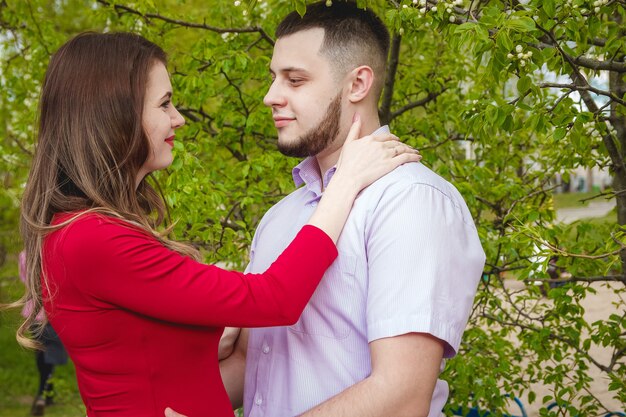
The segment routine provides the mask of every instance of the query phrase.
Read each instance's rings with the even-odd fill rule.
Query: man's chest
[[[364,331],[360,328],[364,323],[367,294],[367,267],[364,214],[356,208],[350,215],[345,225],[338,243],[338,257],[328,269],[298,322],[294,325],[287,328],[290,333],[297,335],[319,336],[328,338],[341,339],[355,331],[359,333]],[[316,208],[316,201],[311,204],[302,204],[296,208],[290,206],[274,212],[271,218],[265,220],[261,228],[257,231],[256,242],[250,272],[262,272],[274,261],[293,239],[302,226],[306,224]],[[309,250],[315,251],[316,247]]]

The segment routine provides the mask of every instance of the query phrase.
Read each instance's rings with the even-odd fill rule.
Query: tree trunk
[[[626,225],[626,171],[623,166],[617,168],[614,173],[614,192],[616,193],[617,215],[617,220],[619,225]],[[610,120],[615,132],[620,148],[622,160],[626,157],[626,121],[625,110],[622,105],[613,101],[610,106],[611,110]],[[609,90],[616,96],[621,98],[625,97],[626,91],[626,74],[615,72],[609,72]],[[621,252],[622,270],[622,275],[626,276],[626,249]],[[614,13],[613,19],[621,26],[623,19],[618,13]],[[615,57],[615,61],[620,62],[625,58],[623,53]],[[626,36],[626,30],[621,29],[621,36]],[[617,110],[621,108],[621,113]]]

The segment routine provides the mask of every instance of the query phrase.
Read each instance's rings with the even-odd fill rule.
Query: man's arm
[[[246,353],[248,341],[248,329],[242,329],[237,340],[232,354],[225,359],[220,361],[220,370],[223,382],[234,410],[241,407],[243,403],[243,389],[245,374],[245,367]]]
[[[404,335],[379,339],[370,343],[370,351],[372,363],[372,372],[369,377],[354,385],[332,398],[301,415],[301,417],[349,417],[353,416],[370,417],[383,417],[392,415],[396,417],[425,417],[429,415],[430,404],[443,355],[443,343],[429,334],[419,333],[410,333]]]

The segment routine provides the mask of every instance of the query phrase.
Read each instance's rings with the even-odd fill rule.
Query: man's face
[[[319,53],[324,37],[324,29],[315,28],[295,33],[281,38],[276,41],[270,68],[273,81],[264,99],[264,103],[272,108],[273,117],[278,131],[278,148],[284,155],[302,157],[315,155],[328,148],[342,132],[340,128],[342,103],[342,94],[340,84],[334,79],[332,69],[327,59]]]

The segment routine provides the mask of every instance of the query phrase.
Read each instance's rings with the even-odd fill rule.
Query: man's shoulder
[[[407,163],[397,168],[381,178],[368,187],[362,194],[379,195],[387,193],[401,192],[412,186],[420,186],[430,188],[438,191],[449,198],[456,198],[456,188],[448,181],[421,163]]]
[[[289,207],[290,208],[304,204],[305,200],[305,196],[308,192],[306,186],[302,186],[294,190],[274,204],[265,214],[270,214],[274,211]]]
[[[307,188],[303,186],[293,191],[270,207],[264,214],[257,227],[257,233],[270,223],[274,222],[279,219],[283,219],[286,217],[291,217],[303,209],[306,203]]]

